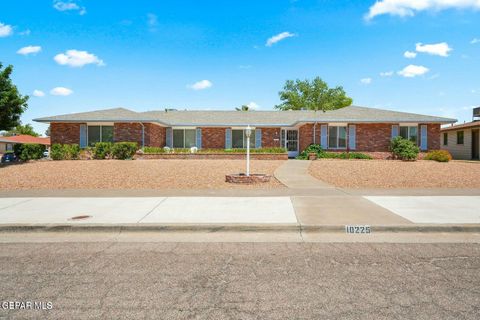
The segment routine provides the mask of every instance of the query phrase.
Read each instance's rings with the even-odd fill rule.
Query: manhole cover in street
[[[93,216],[87,215],[78,215],[80,216],[75,216],[70,218],[69,220],[83,220],[91,218]]]

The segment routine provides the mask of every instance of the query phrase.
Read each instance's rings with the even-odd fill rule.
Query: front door
[[[478,129],[476,130],[472,130],[472,159],[479,159],[479,131]]]
[[[298,147],[298,130],[294,129],[282,129],[281,143],[282,147],[286,148],[288,152],[288,157],[294,157],[298,156],[299,152]]]

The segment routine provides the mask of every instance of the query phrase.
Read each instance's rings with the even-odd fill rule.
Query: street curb
[[[171,232],[175,231],[184,232],[309,232],[332,233],[345,233],[345,225],[310,225],[288,224],[0,224],[0,232],[112,232],[116,233],[125,232]],[[370,225],[371,233],[421,233],[444,232],[448,233],[459,232],[465,232],[480,233],[480,224],[446,225],[440,225],[417,224],[413,225]]]

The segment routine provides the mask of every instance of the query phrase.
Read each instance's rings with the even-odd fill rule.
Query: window
[[[446,132],[444,133],[443,134],[443,145],[446,146],[448,145],[448,133]]]
[[[173,147],[176,148],[190,148],[196,146],[196,129],[173,129]]]
[[[232,148],[238,148],[242,149],[247,147],[247,138],[245,132],[245,130],[239,129],[233,129],[232,132]],[[255,148],[255,130],[251,130],[250,142],[250,146],[251,148]]]
[[[6,151],[13,151],[13,144],[7,143],[6,146]]]
[[[417,126],[400,126],[400,136],[405,139],[407,139],[415,143],[417,143],[418,130]]]
[[[457,131],[457,144],[464,144],[464,131]]]
[[[343,126],[329,126],[329,143],[328,147],[334,149],[339,149],[346,148],[347,142],[347,127]]]
[[[96,143],[101,142],[113,142],[113,126],[88,126],[88,145],[93,147]]]

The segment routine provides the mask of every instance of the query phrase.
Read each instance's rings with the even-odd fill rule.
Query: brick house
[[[399,135],[416,142],[423,151],[440,149],[440,128],[442,124],[455,123],[455,119],[355,106],[329,111],[201,111],[159,111],[137,112],[120,108],[39,118],[37,122],[50,123],[51,139],[52,144],[58,143],[67,144],[77,143],[83,148],[101,141],[113,142],[126,141],[136,142],[141,146],[184,148],[195,146],[199,148],[227,149],[232,148],[245,148],[246,143],[245,129],[248,125],[255,129],[250,138],[252,147],[286,147],[290,156],[295,156],[310,144],[314,143],[321,144],[324,149],[335,151],[356,151],[381,154],[388,152],[391,138]]]

